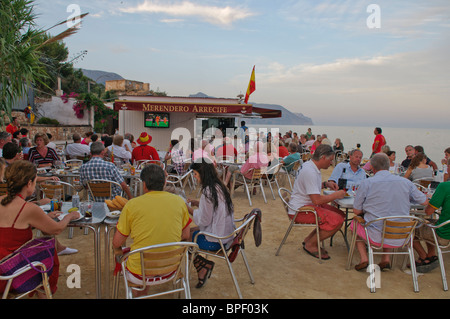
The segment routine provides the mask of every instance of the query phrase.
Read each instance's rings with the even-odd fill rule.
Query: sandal
[[[213,270],[215,263],[206,259],[199,255],[197,255],[194,260],[194,267],[196,268],[197,272],[199,272],[203,269],[207,269],[205,276],[202,278],[198,277],[198,282],[196,286],[196,288],[200,288],[204,286],[206,283],[207,279],[209,279]]]
[[[365,270],[368,266],[368,262],[361,262],[361,263],[355,266],[355,270],[360,271]]]
[[[380,269],[380,271],[382,271],[386,270],[391,269],[390,262],[380,262],[378,265]]]

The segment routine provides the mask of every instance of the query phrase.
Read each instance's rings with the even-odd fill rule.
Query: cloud
[[[365,57],[334,59],[323,63],[305,63],[290,65],[277,61],[257,66],[256,80],[257,86],[253,99],[270,103],[280,104],[295,112],[301,112],[317,122],[336,121],[336,123],[359,123],[359,119],[397,123],[412,123],[427,125],[434,121],[441,121],[450,115],[448,107],[450,80],[450,65],[446,62],[448,54],[448,45],[443,44],[439,47],[418,51]]]
[[[202,5],[187,1],[169,4],[165,2],[147,0],[142,3],[133,7],[123,8],[119,10],[126,13],[139,13],[164,14],[175,17],[197,17],[211,24],[226,27],[231,26],[234,22],[245,19],[254,15],[254,14],[247,9],[242,7],[233,7],[229,6],[223,7]]]

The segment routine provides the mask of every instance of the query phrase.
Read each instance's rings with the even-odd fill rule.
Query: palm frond
[[[47,44],[55,42],[61,40],[70,36],[74,34],[78,31],[81,24],[81,21],[74,26],[62,32],[57,35],[50,38],[42,43],[39,47],[39,48]]]
[[[67,20],[64,20],[60,22],[47,29],[45,32],[46,32],[56,27],[67,23]],[[73,18],[73,20],[79,20],[77,19],[81,20],[82,19],[90,13],[84,13],[80,15]]]

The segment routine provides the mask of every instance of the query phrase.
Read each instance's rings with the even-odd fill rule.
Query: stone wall
[[[86,133],[92,131],[92,127],[89,125],[64,125],[34,124],[30,124],[26,118],[24,112],[12,112],[12,117],[18,117],[21,128],[25,128],[29,130],[29,136],[32,141],[36,133],[49,133],[53,136],[53,141],[58,142],[72,141],[72,134],[77,133],[84,137]]]

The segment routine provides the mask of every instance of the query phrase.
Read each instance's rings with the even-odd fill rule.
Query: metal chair
[[[365,242],[368,249],[370,279],[370,292],[376,292],[375,278],[374,254],[380,254],[399,255],[401,254],[409,256],[414,291],[418,292],[419,290],[414,255],[413,242],[415,229],[425,223],[423,219],[413,216],[395,216],[379,218],[366,223],[359,215],[353,218],[353,235],[346,268],[348,271],[351,266],[357,238],[357,223],[360,223],[364,228],[366,238],[361,240]],[[367,227],[375,223],[382,224],[377,226],[381,231],[381,243],[375,245],[370,239]],[[395,250],[387,252],[383,251],[384,245],[384,241],[387,239],[393,239],[402,240],[399,245],[394,247],[390,246],[385,248],[392,248]]]
[[[15,272],[11,275],[5,276],[0,276],[0,281],[7,281],[5,289],[2,296],[2,299],[8,299],[8,296],[14,295],[14,299],[20,299],[26,296],[30,293],[36,290],[41,287],[43,287],[47,299],[52,299],[52,295],[48,279],[48,276],[46,272],[46,267],[43,263],[35,261],[36,262],[32,262],[33,266],[43,271],[42,276],[42,283],[32,290],[21,294],[17,295],[12,292],[10,294],[11,285],[14,279],[24,273],[31,270],[35,271],[31,265],[27,265],[21,268]]]
[[[48,198],[53,199],[56,193],[59,191],[62,200],[65,201],[65,200],[67,193],[66,188],[71,189],[72,193],[74,194],[78,194],[78,192],[76,188],[71,184],[66,182],[61,181],[57,181],[49,180],[39,184],[39,188],[42,192],[43,198]],[[71,226],[68,231],[68,237],[69,239],[73,238],[73,234],[74,230]],[[85,233],[87,233],[87,229],[86,228]],[[39,230],[38,233],[39,235]]]
[[[134,250],[127,253],[120,257],[121,271],[115,275],[113,297],[117,298],[119,287],[119,277],[121,272],[124,280],[126,297],[128,299],[143,299],[156,297],[183,291],[186,299],[191,299],[189,283],[189,272],[192,260],[191,256],[195,255],[198,249],[198,245],[191,242],[173,242],[149,246]],[[130,282],[127,278],[126,264],[129,257],[136,254],[140,254],[142,277],[139,284]],[[133,296],[133,291],[138,292],[142,292],[146,290],[148,286],[155,286],[172,282],[174,288],[143,296]],[[180,285],[181,283],[181,287],[176,287]]]
[[[264,181],[267,181],[268,184],[273,196],[273,199],[276,200],[276,198],[273,190],[272,183],[275,183],[278,189],[280,188],[277,177],[281,171],[282,165],[280,162],[279,164],[275,165],[264,172],[262,176]]]
[[[262,183],[262,179],[263,169],[259,168],[260,169],[250,168],[247,172],[243,173],[239,171],[235,171],[237,175],[233,183],[233,187],[236,188],[242,186],[244,186],[249,201],[249,205],[252,206],[251,195],[249,186],[251,187],[252,194],[255,186],[259,185],[265,202],[267,204],[267,200],[265,195],[264,188]],[[252,172],[252,176],[251,179],[246,178],[245,175],[250,172]],[[264,172],[265,170],[267,168],[264,168]]]
[[[87,187],[88,185],[89,195],[93,201],[99,201],[103,202],[106,198],[112,199],[114,198],[112,188],[114,185],[118,187],[120,187],[121,191],[120,196],[124,195],[123,194],[123,191],[120,184],[117,182],[109,180],[97,179],[93,179],[89,181],[88,180]]]
[[[188,183],[190,183],[190,179],[193,171],[189,170],[182,176],[170,174],[167,175],[166,182],[172,185],[176,188],[174,189],[179,189],[182,194],[183,194],[185,198],[186,196],[185,188]]]
[[[83,164],[83,160],[79,159],[69,159],[64,162],[67,167],[74,168],[79,168]]]
[[[164,162],[157,160],[140,160],[138,161],[137,162],[137,169],[143,169],[146,165],[153,164],[159,165],[164,171],[166,166]]]
[[[335,166],[340,163],[343,162],[348,159],[348,155],[342,151],[337,151],[335,154],[334,162],[334,166]]]
[[[432,178],[422,178],[420,179],[416,179],[411,182],[415,183],[413,184],[420,185],[425,188],[428,189],[429,186],[434,179]]]
[[[321,243],[320,242],[319,227],[317,211],[316,213],[315,209],[311,206],[307,206],[297,209],[289,205],[290,196],[292,192],[285,188],[281,188],[277,191],[281,199],[286,212],[288,218],[290,222],[288,228],[282,241],[275,255],[278,256],[282,247],[285,243],[293,227],[316,227],[317,243]],[[313,224],[295,223],[298,214],[308,213],[314,214],[315,218],[315,223]],[[318,244],[319,263],[322,263],[322,257],[321,246],[322,245]],[[292,219],[289,215],[289,209],[296,212],[295,214]],[[323,247],[323,241],[322,244]]]
[[[235,289],[240,299],[243,299],[242,294],[239,287],[236,276],[227,252],[231,246],[227,247],[224,241],[230,238],[236,239],[240,247],[238,254],[242,256],[245,265],[252,284],[256,283],[255,282],[245,253],[244,241],[245,237],[253,222],[256,217],[257,219],[257,212],[253,212],[246,215],[244,218],[233,221],[236,222],[242,222],[242,224],[234,230],[231,234],[221,237],[211,233],[202,231],[198,232],[194,238],[193,242],[196,242],[199,235],[203,235],[207,237],[213,238],[218,241],[221,247],[218,251],[211,251],[199,249],[197,253],[216,258],[221,259],[225,261],[227,265],[235,287]]]
[[[280,171],[287,176],[291,190],[293,190],[293,184],[291,180],[291,177],[294,178],[294,181],[303,162],[303,161],[304,160],[300,159],[288,165],[293,167],[291,169],[289,172],[284,166],[283,169]]]
[[[439,243],[438,236],[436,233],[436,229],[438,229],[447,225],[450,224],[450,220],[447,221],[442,223],[438,225],[433,225],[428,223],[424,226],[426,227],[430,227],[432,231],[434,239],[434,241],[425,240],[426,242],[431,244],[435,246],[436,248],[440,268],[441,272],[441,276],[443,285],[443,289],[444,291],[448,291],[448,287],[444,264],[443,255],[445,253],[450,253],[450,250],[442,250],[444,249],[448,249],[450,246],[450,242],[446,245],[442,245]]]

